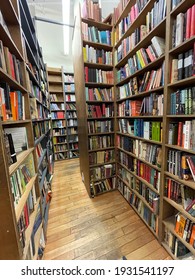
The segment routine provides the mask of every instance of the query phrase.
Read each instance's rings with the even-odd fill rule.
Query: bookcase
[[[49,116],[49,98],[47,88],[46,68],[43,61],[41,49],[36,38],[35,30],[26,1],[21,1],[11,0],[0,4],[1,19],[0,22],[1,33],[0,38],[1,47],[0,56],[0,109],[1,149],[0,153],[1,169],[0,179],[1,191],[0,197],[1,223],[1,229],[0,233],[1,247],[0,259],[34,259],[41,258],[43,253],[46,240],[46,231],[49,202],[48,191],[49,193],[52,174],[52,165]],[[38,147],[42,147],[41,154],[39,159],[37,155]]]
[[[194,224],[195,185],[194,128],[194,74],[195,20],[194,1],[165,0],[121,0],[113,12],[113,24],[109,27],[112,32],[112,43],[113,49],[99,43],[96,37],[103,25],[107,30],[109,26],[91,19],[81,18],[78,10],[74,32],[73,45],[75,81],[76,94],[78,103],[78,129],[79,133],[81,173],[89,194],[91,190],[90,186],[94,180],[90,175],[98,174],[97,170],[90,174],[91,162],[95,158],[90,154],[100,150],[91,151],[90,146],[92,142],[88,141],[90,137],[89,131],[93,128],[89,124],[89,118],[93,113],[93,107],[88,107],[89,101],[94,100],[93,90],[90,97],[90,88],[102,86],[102,81],[98,79],[99,85],[95,83],[98,73],[94,69],[90,72],[87,68],[101,69],[101,55],[94,53],[94,48],[98,48],[113,52],[114,71],[113,96],[112,94],[114,123],[113,128],[114,138],[111,146],[106,144],[106,149],[113,149],[117,188],[120,192],[162,245],[174,259],[195,259]],[[87,105],[87,116],[83,113]],[[86,83],[86,81],[93,81],[93,83]],[[104,118],[109,122],[109,117]],[[107,68],[109,63],[105,63]],[[79,69],[84,69],[82,73]]]
[[[74,74],[72,73],[64,72],[64,70],[63,69],[64,87],[65,99],[66,113],[67,133],[68,156],[69,160],[70,159],[79,157],[78,136],[78,124],[77,119],[76,102],[75,91],[74,78]]]
[[[84,18],[81,17],[79,10],[76,19],[76,26],[74,31],[73,46],[74,67],[75,79],[76,100],[78,119],[79,148],[80,160],[80,168],[84,184],[90,196],[98,195],[105,192],[115,189],[116,177],[114,126],[115,126],[114,93],[113,60],[111,31],[112,33],[112,25]]]

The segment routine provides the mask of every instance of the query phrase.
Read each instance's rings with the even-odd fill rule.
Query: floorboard
[[[121,195],[118,191],[111,192],[91,199],[89,198],[81,179],[79,164],[79,159],[70,160],[55,162],[55,171],[52,184],[52,198],[50,206],[47,233],[47,241],[44,256],[44,260],[82,260],[113,260],[122,259],[123,256],[130,260],[135,259],[150,259],[155,260],[171,259],[167,252],[158,242],[150,231],[139,217]]]

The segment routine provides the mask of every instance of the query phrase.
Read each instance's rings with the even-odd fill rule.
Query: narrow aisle
[[[55,172],[52,184],[52,198],[50,207],[47,234],[47,240],[44,257],[45,260],[58,259],[64,260],[81,259],[85,259],[92,260],[96,259],[109,260],[114,260],[121,259],[123,255],[128,259],[171,259],[167,252],[159,244],[153,235],[128,204],[118,191],[111,192],[92,199],[89,198],[81,179],[79,165],[79,159],[55,162]]]

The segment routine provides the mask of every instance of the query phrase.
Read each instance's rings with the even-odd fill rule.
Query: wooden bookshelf
[[[11,109],[10,113],[5,116],[1,116],[0,124],[1,136],[0,160],[1,164],[1,183],[3,186],[0,198],[0,206],[2,230],[0,234],[1,248],[0,259],[34,259],[41,258],[38,251],[41,247],[40,243],[45,242],[46,232],[43,219],[45,210],[41,208],[42,198],[40,188],[40,180],[41,172],[36,153],[37,146],[44,143],[45,147],[47,146],[47,154],[46,159],[48,163],[47,173],[45,171],[45,178],[52,173],[52,162],[49,161],[50,118],[49,117],[50,108],[47,87],[46,67],[43,61],[42,51],[37,40],[34,24],[26,1],[21,1],[12,0],[0,4],[0,9],[5,22],[1,22],[0,26],[1,32],[1,39],[3,46],[8,48],[14,64],[10,73],[11,66],[1,64],[0,73],[0,78],[1,86],[9,97],[11,91],[17,93],[17,107],[13,107],[11,101],[7,98],[6,110]],[[4,133],[12,133],[13,142],[16,153],[17,161],[13,163],[9,162],[9,147],[4,139]],[[21,140],[24,136],[25,148],[20,147],[18,151],[17,145],[24,145],[14,142],[15,137],[19,137],[16,132],[20,133],[20,129],[22,129]],[[40,122],[41,128],[39,134],[36,134],[34,128]],[[35,112],[37,118],[34,118],[31,105],[34,98]],[[39,219],[39,234],[37,235],[35,226]],[[25,218],[24,228],[21,228]],[[3,52],[6,57],[5,47]],[[35,234],[36,236],[36,242],[33,237]],[[27,177],[27,168],[28,170],[28,180]],[[35,244],[36,250],[33,249]]]
[[[95,141],[100,141],[102,137],[113,134],[116,140],[113,144],[115,150],[117,185],[119,190],[135,211],[144,221],[158,240],[174,259],[180,259],[167,242],[167,230],[177,238],[189,250],[194,258],[194,248],[182,238],[177,235],[174,231],[175,222],[172,216],[180,212],[194,224],[194,219],[180,204],[166,196],[167,180],[174,180],[176,187],[192,190],[192,201],[195,197],[195,184],[193,179],[186,180],[169,167],[176,165],[180,164],[181,158],[174,160],[173,156],[185,155],[194,156],[195,152],[194,145],[194,136],[192,132],[193,141],[192,145],[171,142],[171,134],[178,137],[178,131],[171,132],[175,124],[182,123],[186,125],[191,125],[191,131],[194,130],[194,123],[195,119],[194,112],[194,72],[187,76],[186,71],[192,71],[189,64],[183,71],[182,78],[176,79],[171,78],[172,61],[177,59],[180,54],[190,52],[187,57],[194,57],[195,34],[187,35],[188,37],[176,45],[172,44],[175,37],[173,26],[179,13],[185,13],[194,5],[194,1],[181,0],[172,10],[172,4],[176,2],[171,0],[162,3],[161,10],[154,11],[159,4],[159,0],[148,0],[137,6],[138,12],[134,19],[132,12],[137,1],[130,0],[120,4],[113,12],[113,26],[106,25],[89,19],[81,19],[79,10],[76,19],[76,25],[73,42],[75,85],[78,104],[79,131],[81,172],[84,183],[90,196],[90,186],[91,182],[98,184],[98,179],[90,180],[90,168],[98,165],[94,163],[89,165],[88,155],[99,151],[106,150],[106,147],[89,146]],[[94,118],[84,115],[86,104],[96,105],[109,102],[94,100],[90,102],[86,98],[85,88],[95,87],[104,88],[109,88],[109,84],[85,79],[87,74],[85,67],[104,70],[110,66],[108,62],[104,67],[96,61],[91,62],[86,59],[86,53],[82,54],[83,48],[103,49],[107,51],[111,51],[111,46],[85,37],[87,29],[89,34],[92,26],[100,30],[108,29],[112,30],[112,38],[114,70],[114,80],[113,85],[115,94],[114,105],[114,128],[113,132],[88,131],[88,121]],[[154,37],[162,37],[165,43],[164,50],[154,58],[150,59],[149,51]],[[178,106],[186,106],[185,112],[181,110],[175,113],[174,93],[189,94],[189,106],[181,100]],[[145,188],[158,202],[158,211],[153,212],[145,197]],[[151,178],[157,178],[158,187],[145,176],[149,172]],[[135,113],[131,106],[137,106],[142,113]],[[153,22],[149,22],[149,13],[154,15]],[[180,27],[185,29],[186,25],[182,23]],[[177,36],[183,36],[179,30]],[[159,107],[152,107],[155,103]],[[88,23],[88,29],[84,28]],[[194,60],[190,60],[193,66]],[[154,156],[153,161],[150,152]],[[84,74],[79,70],[83,69]],[[182,74],[181,69],[178,75]],[[189,27],[194,24],[189,23]],[[110,120],[109,116],[105,119]]]
[[[95,158],[106,154],[111,156],[115,150],[114,137],[114,125],[115,121],[114,108],[114,96],[113,91],[114,81],[109,80],[106,76],[109,72],[113,74],[113,61],[111,37],[112,25],[109,24],[88,19],[81,18],[80,10],[77,10],[76,26],[74,34],[73,43],[74,71],[75,77],[75,88],[77,109],[78,121],[79,149],[80,159],[80,169],[83,181],[87,191],[90,197],[96,195],[115,189],[115,158],[111,158],[100,163],[96,161],[99,159]],[[94,28],[100,35],[107,34],[104,42],[102,37],[96,40],[91,37],[85,38],[82,34],[82,30],[81,26],[91,33]],[[104,72],[106,78],[102,78],[96,79],[92,78],[92,73],[98,73],[98,70]],[[91,50],[97,53],[101,52],[105,54],[98,59],[97,56],[91,57],[90,50]],[[97,130],[96,128],[98,125],[108,125],[108,130],[101,129]],[[104,169],[110,168],[114,170],[110,174],[106,173]],[[99,171],[102,170],[102,175],[96,177],[95,170]],[[97,95],[102,94],[103,97],[95,98],[95,92],[98,89]],[[108,112],[107,115],[102,114],[103,107]],[[104,62],[104,56],[106,56],[108,60]],[[105,144],[98,144],[99,143],[104,140]],[[105,98],[107,93],[110,98]],[[92,163],[90,163],[90,159],[92,156]],[[89,79],[87,81],[87,75],[89,75]],[[96,145],[94,141],[97,141],[97,147]],[[110,142],[110,144],[106,144],[106,142]],[[110,122],[106,124],[105,121]]]

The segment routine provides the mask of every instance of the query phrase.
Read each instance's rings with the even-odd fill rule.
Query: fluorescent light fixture
[[[62,0],[62,10],[63,22],[67,24],[71,23],[70,22],[70,0]],[[68,26],[63,26],[63,32],[64,50],[64,54],[67,55],[69,54],[69,47],[70,41],[69,43],[70,37],[70,30]]]

